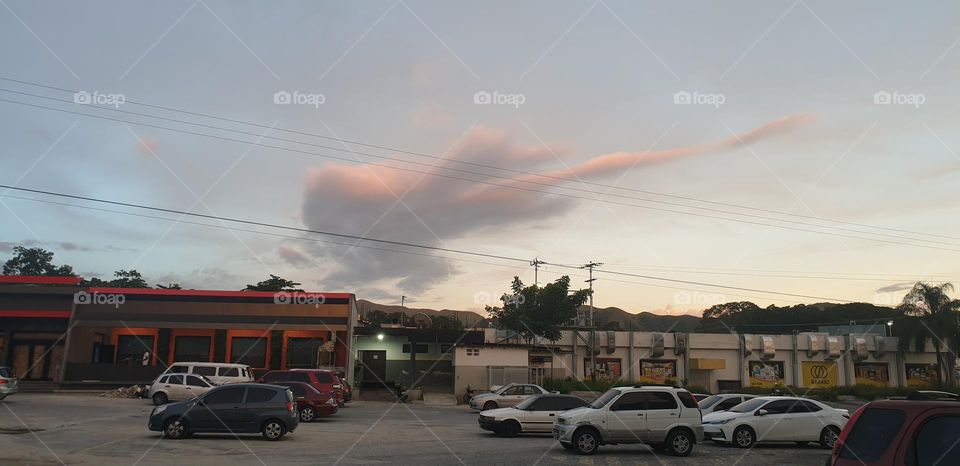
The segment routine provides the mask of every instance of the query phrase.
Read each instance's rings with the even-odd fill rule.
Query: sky
[[[358,2],[38,2],[1,0],[0,8],[0,184],[294,227],[284,230],[113,206],[0,188],[0,258],[17,245],[48,248],[83,276],[109,277],[115,269],[137,269],[152,283],[178,283],[191,288],[238,289],[276,273],[312,291],[355,292],[359,298],[418,307],[481,310],[507,290],[513,275],[533,284],[535,271],[526,262],[540,257],[539,284],[570,274],[575,287],[585,287],[586,271],[566,266],[596,261],[595,305],[668,314],[696,313],[713,304],[747,299],[764,306],[831,301],[897,303],[914,280],[960,282],[959,182],[960,169],[959,95],[951,85],[960,70],[960,5],[854,1],[657,2],[581,1],[505,2],[380,1]],[[481,256],[322,236],[301,231],[314,230],[486,254]]]

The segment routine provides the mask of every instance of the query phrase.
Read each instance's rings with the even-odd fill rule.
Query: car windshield
[[[504,386],[503,386],[494,391],[493,393],[498,395],[501,394],[508,389],[514,386],[514,384],[509,384]]]
[[[750,412],[762,406],[770,400],[758,399],[753,399],[735,406],[727,411],[737,413],[743,413]]]
[[[612,400],[618,396],[619,391],[614,389],[610,389],[599,397],[594,401],[587,406],[593,409],[599,409],[605,406]]]
[[[10,373],[6,367],[0,367],[0,377],[9,378],[11,377]]]
[[[718,395],[711,395],[700,401],[699,401],[698,405],[700,409],[706,409],[712,406],[724,398]]]
[[[529,407],[533,405],[534,402],[540,398],[539,396],[532,396],[517,404],[514,408],[527,411]]]

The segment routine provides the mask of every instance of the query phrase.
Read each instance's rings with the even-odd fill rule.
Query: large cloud
[[[307,228],[351,234],[361,233],[368,237],[440,246],[446,241],[489,230],[537,225],[541,227],[557,217],[568,214],[576,199],[477,183],[473,186],[461,181],[367,165],[327,164],[310,170],[306,175],[305,196],[302,213]],[[794,115],[779,119],[747,132],[718,141],[661,151],[613,153],[597,156],[567,170],[551,171],[542,167],[555,159],[548,147],[516,145],[506,134],[479,127],[466,136],[449,155],[450,159],[518,169],[567,178],[601,179],[629,168],[712,152],[728,150],[775,136],[810,121],[807,115]],[[457,272],[451,262],[426,257],[355,248],[345,252],[345,247],[317,244],[310,252],[322,264],[335,263],[323,281],[324,288],[359,288],[372,285],[395,287],[401,292],[413,294],[422,292]],[[559,180],[523,175],[507,181],[491,176],[452,174],[459,177],[542,190],[543,186],[532,186],[524,181],[563,183]],[[470,171],[492,173],[498,176],[510,176],[509,172],[476,168]],[[285,249],[284,255],[288,263],[295,254]]]

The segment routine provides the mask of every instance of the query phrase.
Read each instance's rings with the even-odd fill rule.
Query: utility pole
[[[595,279],[592,276],[594,267],[598,267],[604,265],[596,262],[591,262],[580,267],[580,269],[589,269],[589,279],[585,281],[589,284],[590,295],[589,293],[590,324],[590,342],[591,380],[595,382],[596,380],[596,332],[593,302],[593,283]]]
[[[535,281],[534,285],[538,287],[538,270],[540,265],[545,264],[547,263],[544,261],[539,260],[539,258],[536,258],[529,264],[535,268]]]
[[[401,307],[405,307],[404,304],[404,303],[406,296],[403,296],[402,294],[401,299]]]

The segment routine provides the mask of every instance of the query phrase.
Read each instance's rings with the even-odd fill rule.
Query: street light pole
[[[590,350],[591,372],[591,380],[596,382],[596,332],[593,299],[593,283],[595,280],[592,275],[594,267],[598,267],[604,264],[601,263],[591,262],[580,267],[582,269],[589,269],[589,279],[585,281],[589,284],[590,329],[590,341],[589,346]]]
[[[539,260],[539,258],[536,258],[529,264],[535,268],[535,280],[534,285],[538,287],[538,270],[540,265],[545,264],[547,263],[544,261]]]

